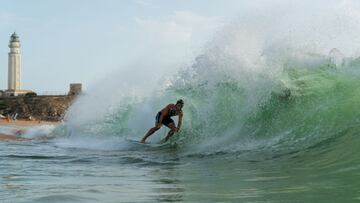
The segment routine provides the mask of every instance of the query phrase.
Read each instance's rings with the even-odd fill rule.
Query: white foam
[[[22,137],[29,138],[43,137],[45,136],[49,137],[53,131],[55,129],[56,125],[39,125],[37,126],[29,127],[25,129],[23,134]]]

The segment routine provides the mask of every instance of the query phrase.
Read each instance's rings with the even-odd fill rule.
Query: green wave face
[[[155,90],[154,96],[134,99],[129,97],[123,100],[103,117],[83,125],[73,130],[80,134],[103,136],[113,135],[125,138],[140,139],[153,124],[156,113],[168,103],[173,103],[180,98],[185,100],[183,129],[172,141],[181,146],[180,150],[187,154],[240,153],[247,152],[255,153],[288,154],[320,148],[329,144],[342,145],[347,142],[338,142],[356,135],[360,125],[360,71],[360,64],[358,59],[346,58],[341,65],[334,64],[328,56],[313,55],[301,60],[287,58],[276,65],[267,67],[268,62],[261,64],[260,68],[247,69],[231,57],[210,57],[205,55],[198,58],[192,66],[185,70],[178,72],[167,87],[161,91]],[[338,153],[350,153],[347,149],[356,149],[356,137],[353,142],[340,148]],[[165,133],[161,132],[153,139],[161,139]]]
[[[186,121],[188,140],[197,139],[201,143],[210,139],[221,141],[227,140],[234,145],[256,140],[263,140],[264,147],[275,147],[280,150],[287,147],[298,148],[306,148],[348,129],[357,126],[359,103],[359,82],[356,63],[352,63],[347,66],[337,68],[327,60],[314,67],[304,66],[295,63],[283,65],[280,74],[275,77],[270,78],[263,75],[251,75],[250,87],[230,75],[217,74],[216,80],[207,81],[197,78],[180,85],[175,85],[168,90],[179,97],[185,98],[191,104],[186,106]],[[271,139],[277,143],[265,141]],[[200,72],[197,77],[203,78]],[[216,141],[211,147],[218,145]],[[197,82],[194,86],[193,80]]]

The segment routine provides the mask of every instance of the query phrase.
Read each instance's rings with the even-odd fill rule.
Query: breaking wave
[[[150,72],[160,73],[162,69],[157,69],[156,64],[145,68],[133,67],[114,77],[107,78],[104,85],[99,85],[91,91],[79,98],[66,115],[66,134],[76,137],[103,139],[109,138],[109,142],[114,143],[114,138],[118,139],[119,143],[126,139],[140,139],[153,124],[156,112],[168,103],[172,103],[181,98],[185,101],[183,129],[170,141],[179,146],[179,150],[188,155],[203,154],[255,152],[259,153],[288,154],[315,149],[331,145],[342,153],[349,149],[356,149],[360,140],[355,136],[359,130],[360,118],[360,59],[356,54],[358,50],[353,44],[360,44],[360,38],[354,34],[360,32],[359,19],[349,15],[342,6],[333,13],[316,16],[310,14],[300,22],[297,16],[290,11],[281,16],[264,14],[253,16],[241,16],[239,20],[224,28],[222,32],[204,47],[203,54],[195,57],[191,66],[177,69],[173,75],[159,78]],[[151,143],[163,138],[164,129],[150,138]],[[346,154],[356,151],[352,150]]]

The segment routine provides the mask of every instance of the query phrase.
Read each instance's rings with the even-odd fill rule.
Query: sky
[[[11,34],[16,31],[20,38],[22,54],[22,89],[32,90],[40,94],[66,94],[70,83],[82,83],[85,90],[111,76],[115,78],[119,71],[130,67],[140,70],[134,74],[144,74],[141,70],[151,69],[156,65],[172,66],[191,63],[192,59],[201,52],[202,48],[227,25],[242,16],[245,29],[251,27],[246,24],[256,23],[258,17],[265,19],[266,26],[276,26],[272,19],[266,20],[269,16],[278,16],[278,22],[283,21],[284,26],[279,26],[280,32],[292,32],[289,27],[300,24],[312,24],[315,18],[319,21],[308,33],[300,31],[294,34],[302,35],[316,34],[318,25],[323,26],[321,15],[328,16],[334,15],[336,32],[332,23],[325,25],[325,34],[334,41],[338,40],[340,45],[345,40],[337,34],[348,36],[347,32],[342,33],[342,29],[349,29],[343,26],[353,27],[360,23],[360,2],[355,0],[320,0],[316,1],[288,0],[130,0],[0,0],[0,89],[7,89],[8,44]],[[350,19],[355,19],[353,24],[343,25],[343,20],[332,13],[338,9]],[[287,19],[283,17],[283,12],[292,15],[295,19]],[[347,47],[353,47],[353,40],[347,40]],[[320,41],[324,36],[319,36]]]
[[[7,83],[8,45],[10,36],[14,31],[20,36],[22,55],[22,89],[29,89],[42,94],[67,93],[70,83],[82,83],[85,89],[93,83],[131,64],[151,55],[163,55],[162,60],[176,62],[181,61],[198,51],[201,47],[219,28],[234,18],[245,4],[235,0],[198,0],[194,1],[186,0],[125,0],[121,1],[113,0],[54,0],[50,1],[40,0],[25,1],[21,0],[0,0],[0,89],[7,89]]]

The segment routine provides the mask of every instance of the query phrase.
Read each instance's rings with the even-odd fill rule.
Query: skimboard
[[[148,145],[151,144],[147,142],[143,143],[138,140],[126,139],[126,141],[134,144],[144,145]]]
[[[132,144],[143,146],[152,147],[157,147],[167,145],[168,142],[164,143],[162,142],[156,143],[152,143],[148,142],[142,143],[138,140],[128,139],[126,139],[126,141]]]

